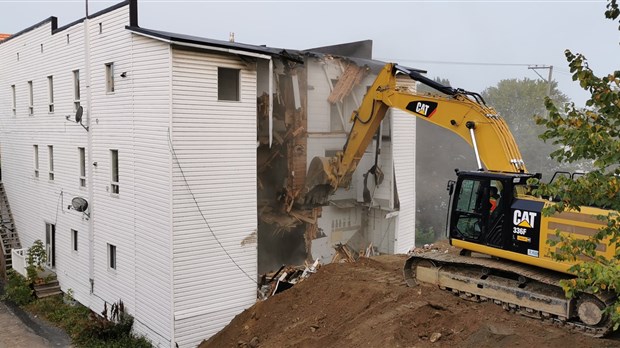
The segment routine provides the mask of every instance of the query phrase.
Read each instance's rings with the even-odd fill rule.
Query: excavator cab
[[[448,221],[448,235],[450,240],[456,239],[497,248],[515,251],[523,249],[520,241],[515,238],[515,227],[512,218],[521,201],[518,197],[527,190],[527,179],[537,176],[532,174],[514,173],[500,173],[481,171],[462,171],[457,173],[458,178],[452,195]],[[538,239],[538,231],[532,227],[528,236],[521,239],[529,238],[530,243]]]

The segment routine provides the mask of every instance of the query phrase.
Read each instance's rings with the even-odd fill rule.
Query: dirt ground
[[[198,347],[424,347],[542,347],[559,348],[582,347],[620,347],[620,339],[616,333],[609,339],[598,339],[567,331],[553,324],[507,312],[495,304],[469,302],[435,287],[422,285],[416,288],[408,288],[403,281],[402,270],[406,255],[361,258],[357,263],[337,263],[325,265],[309,278],[286,291],[259,302],[236,317],[227,327]]]

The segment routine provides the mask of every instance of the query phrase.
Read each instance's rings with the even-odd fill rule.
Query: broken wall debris
[[[265,273],[278,268],[282,264],[299,264],[305,261],[310,262],[317,257],[312,254],[317,245],[326,244],[318,256],[326,263],[335,252],[332,247],[341,241],[360,248],[379,238],[370,235],[365,223],[358,223],[352,227],[333,228],[325,230],[325,222],[320,223],[326,209],[330,210],[329,218],[347,212],[336,207],[308,208],[301,205],[305,194],[305,178],[308,161],[315,156],[332,156],[343,148],[351,124],[349,120],[351,114],[358,106],[374,78],[369,67],[346,58],[329,55],[306,54],[302,64],[285,61],[274,61],[273,70],[274,79],[272,117],[269,112],[269,93],[261,93],[257,98],[259,138],[257,161],[259,273]],[[361,194],[358,200],[356,181],[349,190],[339,190],[333,197],[334,202],[345,200],[351,201],[358,221],[373,221],[363,217],[372,208],[385,209],[386,205],[392,210],[394,205],[391,196],[393,182],[388,179],[387,189],[375,187],[372,194],[378,193],[377,198],[386,197],[384,201],[376,199],[365,208],[360,206]],[[391,167],[391,158],[387,156],[387,167]],[[389,136],[390,126],[383,128]],[[270,135],[269,126],[271,121],[273,126]],[[335,232],[333,238],[326,235]],[[274,140],[270,146],[270,136]],[[361,181],[360,173],[357,181]],[[321,238],[321,243],[315,244]],[[336,231],[342,229],[343,233]]]

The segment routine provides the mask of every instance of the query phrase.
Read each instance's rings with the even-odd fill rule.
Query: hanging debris
[[[368,69],[365,67],[361,67],[353,63],[348,63],[348,64],[335,86],[331,94],[329,95],[328,100],[329,103],[334,104],[337,102],[342,102],[344,98],[350,95],[354,87],[358,85],[363,78],[368,74]]]

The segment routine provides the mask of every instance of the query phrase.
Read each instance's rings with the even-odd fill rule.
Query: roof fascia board
[[[52,16],[44,20],[18,32],[10,36],[6,39],[0,42],[3,43],[8,41],[25,33],[33,30],[51,21],[51,31],[52,35],[67,29],[84,21],[85,17],[78,19],[59,28],[57,26],[57,17]],[[137,0],[126,0],[88,16],[89,19],[95,18],[109,12],[128,5],[130,6],[130,25],[134,25],[137,26]]]
[[[22,30],[10,36],[4,40],[0,42],[0,44],[8,41],[23,34],[38,28],[49,23],[50,23],[52,33],[57,27],[57,17],[52,16],[47,18],[42,21]]]
[[[267,55],[250,52],[239,50],[217,47],[207,45],[203,45],[183,42],[180,41],[170,40],[140,32],[128,28],[129,31],[136,34],[153,39],[167,43],[173,45],[184,47],[188,47],[221,52],[238,55],[248,56],[263,59],[270,60],[273,58],[271,56]]]

